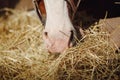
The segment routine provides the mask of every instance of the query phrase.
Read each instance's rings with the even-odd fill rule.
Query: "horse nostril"
[[[74,45],[73,44],[74,34],[73,30],[70,31],[71,33],[69,40],[68,46],[70,47]]]
[[[71,32],[70,41],[72,41],[74,37],[74,35],[73,30],[69,31]]]
[[[44,32],[44,35],[47,39],[48,36],[48,32]]]

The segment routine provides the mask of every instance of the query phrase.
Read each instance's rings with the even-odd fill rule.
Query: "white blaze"
[[[56,33],[60,35],[64,35],[63,34],[65,31],[65,34],[70,34],[70,30],[73,30],[74,32],[74,29],[69,17],[68,13],[67,4],[65,0],[44,0],[45,5],[47,14],[46,24],[45,27],[45,31],[49,31],[48,35],[51,35],[52,33],[52,37],[54,34],[54,37],[59,37],[61,36],[57,36]],[[63,32],[63,33],[59,33],[62,32]]]

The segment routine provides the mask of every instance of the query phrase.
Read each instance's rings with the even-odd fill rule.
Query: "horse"
[[[33,0],[34,6],[38,16],[42,23],[44,27],[43,34],[43,39],[45,44],[48,51],[48,52],[53,53],[60,53],[73,46],[76,45],[76,36],[81,38],[83,36],[81,28],[76,28],[74,25],[73,21],[75,17],[76,13],[79,10],[81,10],[80,6],[82,5],[81,3],[85,4],[84,3],[84,1],[88,1],[85,3],[89,3],[86,5],[90,5],[90,7],[98,9],[98,11],[92,11],[95,13],[100,13],[100,10],[102,10],[104,14],[108,8],[108,11],[114,10],[108,6],[110,6],[114,4],[111,2],[107,5],[103,3],[105,2],[104,0],[91,0],[94,2],[100,3],[102,5],[100,9],[97,5],[96,8],[94,5],[96,5],[95,3],[91,5],[92,4],[88,4],[92,1],[88,0]],[[120,30],[120,28],[117,28],[117,30],[115,29],[110,33],[111,35],[112,40],[118,45],[116,46],[120,46],[120,37],[116,37],[119,36],[120,36],[119,32]],[[120,18],[119,18],[117,23],[119,23],[116,25],[120,25]],[[90,10],[88,6],[88,8],[84,7],[84,9],[88,9],[88,11]],[[106,0],[106,2],[107,3],[109,3],[108,0]],[[108,26],[106,30],[108,29],[110,30]],[[105,9],[103,7],[104,5]],[[115,21],[114,21],[115,23],[117,22]],[[109,0],[111,1],[112,1],[113,0]],[[110,22],[111,24],[111,21]]]

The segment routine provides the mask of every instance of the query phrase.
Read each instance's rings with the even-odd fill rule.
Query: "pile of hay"
[[[67,50],[59,55],[60,56],[50,55],[44,48],[44,47],[42,39],[42,31],[43,29],[39,19],[25,11],[19,11],[9,10],[12,14],[12,15],[6,14],[9,16],[0,17],[0,69],[0,80],[120,80],[120,75],[119,77],[120,71],[120,52],[116,53],[113,47],[108,44],[110,44],[109,39],[109,34],[105,32],[102,31],[102,28],[100,28],[101,24],[98,24],[85,31],[86,34],[84,38],[74,47]]]

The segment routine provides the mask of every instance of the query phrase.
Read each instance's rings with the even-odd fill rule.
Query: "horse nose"
[[[46,46],[49,53],[61,53],[65,51],[67,49],[73,46],[73,43],[71,41],[70,44],[67,40],[57,39],[59,40],[55,40],[55,41],[48,44],[46,45],[48,46]]]
[[[73,31],[70,31],[69,34],[64,34],[60,35],[58,34],[54,34],[57,35],[53,37],[52,35],[49,35],[49,33],[45,31],[43,34],[43,39],[45,44],[48,51],[48,52],[53,53],[60,53],[73,46],[74,44],[73,39],[74,39],[73,35],[74,37]]]

